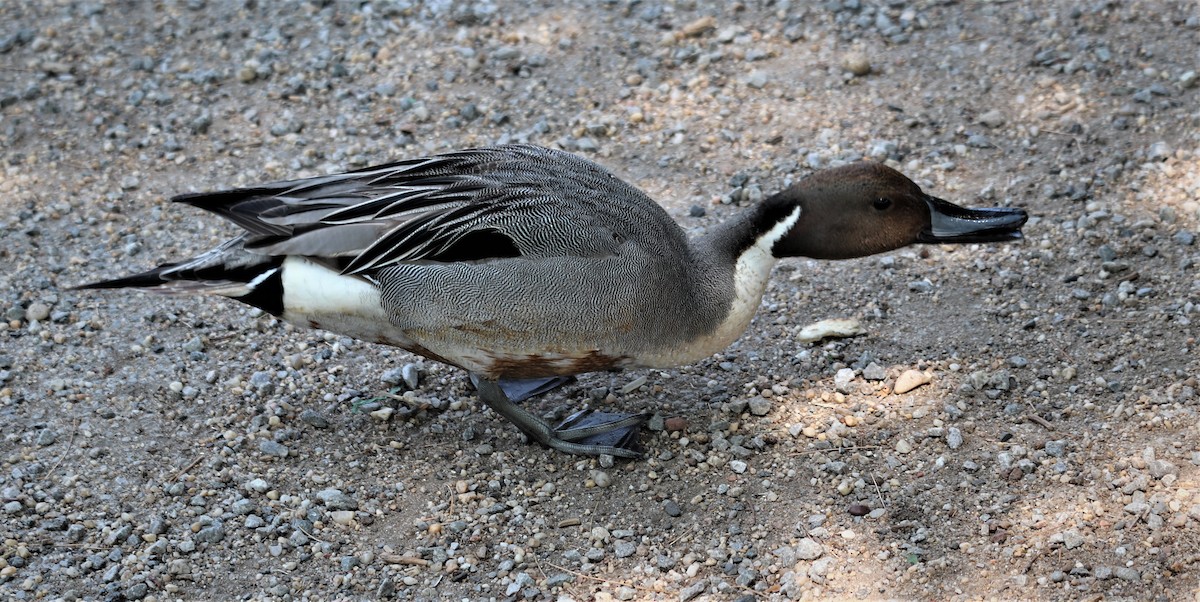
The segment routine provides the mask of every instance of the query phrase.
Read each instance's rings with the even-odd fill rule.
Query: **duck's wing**
[[[368,273],[399,262],[484,261],[505,257],[598,256],[614,254],[625,239],[639,236],[650,240],[665,234],[653,231],[678,229],[661,208],[640,191],[591,161],[563,152],[534,146],[515,145],[472,149],[378,166],[340,174],[273,183],[246,189],[185,195],[172,199],[216,213],[245,228],[244,250],[271,256],[295,255],[318,258],[348,274]],[[649,228],[649,237],[638,233]]]

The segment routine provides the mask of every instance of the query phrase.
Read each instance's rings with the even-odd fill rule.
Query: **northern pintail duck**
[[[518,382],[628,367],[668,368],[699,361],[723,349],[743,333],[760,304],[772,266],[782,257],[838,259],[866,256],[918,243],[998,242],[1019,239],[1027,213],[1013,208],[967,209],[926,194],[913,182],[885,165],[863,162],[821,171],[764,200],[693,240],[647,195],[592,161],[560,151],[525,144],[465,150],[330,175],[217,192],[181,195],[172,199],[218,214],[246,230],[241,235],[197,257],[122,278],[89,284],[80,288],[145,288],[166,293],[208,293],[234,298],[290,322],[402,348],[471,372],[481,400],[541,444],[570,453],[638,456],[629,439],[647,415],[596,414],[553,427],[513,403]]]

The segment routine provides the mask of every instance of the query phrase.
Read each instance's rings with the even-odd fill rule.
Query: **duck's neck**
[[[744,332],[760,305],[772,268],[778,258],[771,252],[776,242],[786,235],[799,217],[800,210],[798,206],[782,212],[779,207],[763,203],[745,211],[731,220],[716,227],[695,242],[702,256],[712,262],[704,274],[713,280],[711,285],[728,305],[722,312],[720,323],[705,338],[704,346],[716,350],[721,350]]]
[[[785,237],[799,218],[801,209],[798,204],[776,202],[776,198],[771,198],[741,212],[733,218],[715,227],[697,241],[698,246],[703,248],[704,252],[721,263],[735,267],[735,272],[742,275],[737,281],[760,280],[764,283],[777,258],[772,251],[778,241]]]

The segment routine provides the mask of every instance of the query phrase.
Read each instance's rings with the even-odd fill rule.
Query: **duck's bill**
[[[935,197],[927,196],[926,201],[929,206],[931,218],[930,226],[920,234],[918,241],[924,243],[982,243],[1018,240],[1022,238],[1021,228],[1029,217],[1023,209],[1013,208],[965,208]]]

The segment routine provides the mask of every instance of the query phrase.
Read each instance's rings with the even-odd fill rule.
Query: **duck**
[[[581,411],[554,427],[517,403],[584,373],[632,368],[664,369],[698,362],[726,348],[747,329],[760,303],[774,265],[780,258],[849,259],[891,251],[913,244],[996,243],[1021,239],[1027,212],[1013,207],[966,208],[923,192],[917,184],[885,164],[862,161],[819,170],[691,239],[658,203],[596,162],[565,151],[531,145],[501,145],[436,154],[339,173],[220,191],[182,194],[171,199],[226,218],[243,232],[201,255],[126,276],[88,283],[78,289],[136,288],[167,294],[207,294],[231,298],[291,323],[403,349],[468,371],[480,400],[539,444],[569,454],[639,458],[636,433],[650,415]]]

